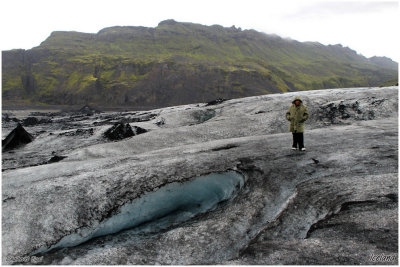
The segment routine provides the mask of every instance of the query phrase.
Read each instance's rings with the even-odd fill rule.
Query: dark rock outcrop
[[[20,123],[19,122],[17,126],[2,142],[2,151],[8,151],[17,148],[22,145],[29,143],[33,141],[33,136],[26,131]]]
[[[27,117],[27,118],[22,121],[24,122],[22,122],[24,126],[33,126],[38,124],[51,123],[52,121],[51,119],[47,119],[45,118],[39,119],[35,117]]]
[[[38,124],[39,124],[39,120],[35,117],[29,117],[23,120],[23,125],[26,126],[32,126]]]
[[[110,140],[121,140],[135,135],[130,125],[128,124],[120,123],[116,123],[115,125],[110,128],[104,133],[104,137],[108,138]]]
[[[48,164],[58,162],[68,157],[64,156],[55,155],[48,161],[47,162]]]
[[[116,123],[104,133],[104,137],[108,138],[110,140],[119,140],[147,132],[148,131],[142,128],[137,126],[135,126],[131,127],[129,123],[126,124],[122,123]]]
[[[218,98],[216,99],[211,101],[206,104],[206,106],[215,105],[219,104],[227,100],[222,98]]]
[[[138,135],[144,133],[148,132],[147,131],[146,129],[136,126],[133,126],[133,129],[132,129],[134,133],[134,135]]]

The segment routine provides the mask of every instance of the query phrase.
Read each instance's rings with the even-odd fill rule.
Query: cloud
[[[105,27],[121,25],[155,27],[160,21],[173,18],[177,21],[198,23],[208,25],[218,24],[227,27],[234,25],[243,29],[253,29],[270,34],[274,33],[280,36],[302,41],[315,41],[325,44],[332,44],[341,43],[369,56],[378,55],[384,55],[398,59],[399,35],[394,33],[398,23],[398,1],[381,0],[204,0],[200,2],[183,0],[148,0],[144,1],[122,0],[35,0],[0,1],[1,8],[6,11],[0,17],[0,27],[2,39],[0,46],[1,50],[20,48],[28,49],[38,45],[48,37],[53,30],[70,30],[95,33]]]
[[[286,19],[301,20],[306,20],[325,19],[339,16],[350,15],[367,15],[372,14],[383,13],[389,11],[396,11],[398,7],[398,1],[356,1],[325,1],[311,2],[310,4],[301,6],[292,13],[285,15]]]

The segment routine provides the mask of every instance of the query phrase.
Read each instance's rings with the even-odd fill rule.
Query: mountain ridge
[[[96,33],[88,33],[61,31],[55,31],[37,47],[27,50],[16,50],[2,51],[3,59],[3,76],[2,85],[3,104],[57,104],[62,105],[93,104],[107,106],[167,106],[207,101],[217,98],[233,98],[281,92],[328,88],[374,86],[396,84],[398,64],[390,59],[383,57],[366,58],[355,51],[339,44],[326,46],[315,42],[301,42],[251,30],[242,30],[233,26],[228,28],[218,25],[206,26],[199,24],[168,20],[160,22],[156,28],[130,26],[115,26],[105,28]]]

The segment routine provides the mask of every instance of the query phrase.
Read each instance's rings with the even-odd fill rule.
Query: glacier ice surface
[[[73,247],[85,242],[93,238],[119,232],[126,229],[136,228],[133,230],[138,233],[155,232],[188,220],[199,214],[215,209],[219,203],[234,197],[244,184],[244,179],[243,175],[235,171],[229,171],[221,173],[212,173],[204,176],[200,176],[190,181],[182,183],[176,182],[168,184],[155,191],[147,193],[140,197],[120,207],[119,211],[114,215],[91,227],[79,229],[76,233],[71,234],[64,237],[57,243],[48,248],[42,247],[31,254],[34,254],[47,252],[56,248]]]

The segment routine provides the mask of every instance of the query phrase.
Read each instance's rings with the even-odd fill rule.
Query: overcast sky
[[[227,27],[234,25],[243,29],[253,29],[271,34],[275,34],[301,41],[315,41],[325,44],[335,44],[340,43],[353,49],[365,56],[387,56],[399,62],[399,12],[398,1],[374,0],[352,0],[348,1],[338,0],[192,0],[13,0],[1,0],[1,50],[7,50],[15,48],[29,49],[38,45],[48,37],[52,31],[75,31],[95,33],[106,27],[120,25],[156,27],[161,20],[172,19],[182,22],[190,22],[208,25],[218,24]]]

